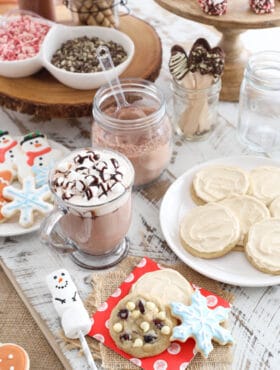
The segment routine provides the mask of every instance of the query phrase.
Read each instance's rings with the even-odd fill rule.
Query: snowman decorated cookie
[[[32,172],[35,176],[36,186],[41,186],[47,183],[48,179],[48,175],[49,171],[53,168],[57,159],[61,158],[62,154],[60,150],[52,148],[49,143],[46,136],[40,132],[36,131],[28,134],[21,138],[20,143],[21,149],[24,153],[26,164],[31,168]]]
[[[50,202],[50,192],[48,184],[48,176],[50,169],[54,166],[56,162],[63,154],[61,150],[53,149],[45,135],[38,131],[29,133],[19,138],[13,136],[6,130],[0,130],[0,222],[5,222],[14,216],[18,216],[18,222],[20,226],[27,228],[32,226],[36,220],[39,213],[45,215],[50,212],[53,207]]]
[[[19,180],[27,176],[32,174],[31,168],[27,164],[20,145],[19,141],[10,135],[8,131],[4,130],[0,130],[0,171],[8,170],[12,172],[14,177],[18,173]]]

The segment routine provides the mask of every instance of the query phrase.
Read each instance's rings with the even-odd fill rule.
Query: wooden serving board
[[[43,69],[36,74],[25,78],[10,79],[0,76],[0,105],[7,108],[32,115],[41,120],[46,120],[52,118],[61,118],[91,116],[92,102],[96,90],[78,90],[65,86],[56,80],[44,67]],[[159,37],[151,25],[140,19],[129,15],[120,17],[120,30],[128,35],[133,41],[135,45],[135,54],[131,63],[120,77],[136,77],[154,81],[158,76],[160,71],[162,59],[162,51],[161,42]]]

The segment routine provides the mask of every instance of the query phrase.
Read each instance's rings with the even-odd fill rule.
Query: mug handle
[[[59,221],[66,213],[65,209],[57,208],[52,211],[42,222],[40,228],[40,241],[44,244],[50,246],[60,253],[71,253],[77,250],[75,243],[71,239],[61,235],[56,229],[56,226]]]

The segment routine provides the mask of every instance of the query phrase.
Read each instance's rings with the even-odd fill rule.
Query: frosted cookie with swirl
[[[250,183],[249,194],[255,197],[267,205],[269,205],[276,197],[280,196],[280,167],[272,166],[263,166],[256,168],[250,172]]]
[[[269,210],[272,217],[280,218],[280,196],[276,198],[271,202],[271,203],[269,207]]]
[[[229,208],[217,203],[211,203],[194,208],[184,216],[180,223],[180,229],[179,229],[181,241],[185,249],[194,256],[206,258],[210,259],[222,256],[229,252],[236,244],[240,238],[240,227],[238,219]]]
[[[263,272],[276,275],[280,275],[280,218],[272,218],[270,219],[264,220],[252,226],[248,234],[248,239],[245,248],[245,252],[248,259],[257,269]]]
[[[262,202],[255,198],[247,195],[233,197],[222,201],[219,203],[227,207],[232,211],[239,221],[240,227],[240,237],[237,243],[238,246],[244,246],[246,237],[251,226],[256,223],[265,219],[269,219],[270,215],[268,208]]]
[[[135,294],[131,293],[120,300],[112,312],[110,318],[109,330],[111,336],[118,348],[131,355],[137,358],[142,358],[156,355],[162,352],[168,348],[170,344],[170,338],[173,328],[177,321],[171,318],[170,310],[158,300],[152,296],[141,294]]]
[[[134,294],[144,294],[148,291],[150,295],[157,298],[161,300],[162,303],[167,305],[174,301],[182,302],[187,305],[190,304],[190,298],[193,292],[193,289],[190,283],[178,272],[172,269],[166,268],[163,269],[147,273],[140,277],[132,287],[131,290]]]
[[[196,173],[193,179],[192,188],[192,195],[194,200],[197,204],[201,204],[218,201],[235,196],[247,194],[249,186],[249,178],[247,173],[240,168],[232,166],[227,166],[217,165],[203,168]]]

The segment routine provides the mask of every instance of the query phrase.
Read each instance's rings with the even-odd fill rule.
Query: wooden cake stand
[[[59,118],[91,116],[93,98],[96,90],[75,90],[60,83],[43,68],[43,69],[36,74],[25,78],[19,78],[13,79],[0,76],[0,105],[10,109],[36,116],[40,120],[46,120],[54,117]],[[153,81],[157,78],[160,70],[162,59],[162,52],[161,41],[154,29],[147,23],[133,16],[124,16],[120,18],[120,30],[127,34],[133,41],[135,45],[135,54],[131,63],[120,77],[136,77],[146,79]],[[2,7],[2,13],[9,9]]]
[[[221,16],[210,16],[204,13],[200,7],[197,0],[154,0],[161,6],[171,12],[182,17],[201,23],[214,26],[222,35],[220,45],[226,53],[225,68],[222,80],[222,84],[221,99],[227,101],[238,101],[240,85],[243,77],[244,68],[247,62],[249,52],[244,48],[239,36],[246,30],[251,29],[259,29],[280,26],[280,3],[275,1],[275,10],[272,14],[259,15],[250,10],[248,0],[228,0],[228,6],[227,13]]]

